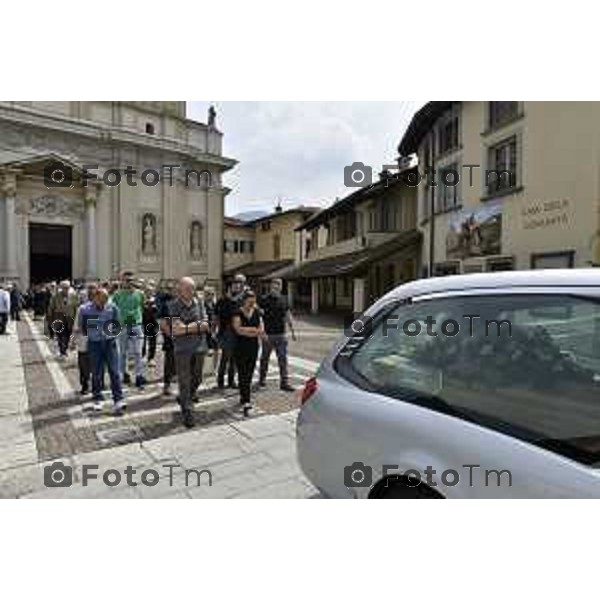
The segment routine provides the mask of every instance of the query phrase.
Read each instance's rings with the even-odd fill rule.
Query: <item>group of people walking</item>
[[[76,291],[68,281],[43,286],[43,291],[49,291],[46,299],[32,294],[34,314],[46,316],[48,336],[56,339],[59,358],[64,359],[70,350],[77,349],[81,394],[92,393],[94,411],[102,411],[106,373],[109,377],[114,415],[121,415],[126,408],[123,386],[131,385],[141,390],[147,384],[146,369],[154,367],[158,340],[162,340],[163,360],[163,395],[171,395],[173,381],[178,383],[178,399],[185,427],[194,427],[193,405],[198,402],[206,361],[211,360],[218,388],[238,388],[242,413],[247,417],[252,409],[252,381],[260,351],[259,386],[266,385],[270,357],[274,349],[278,359],[281,390],[294,391],[289,382],[287,348],[287,331],[295,337],[291,313],[279,279],[270,282],[270,292],[259,299],[247,284],[244,276],[239,274],[226,286],[223,296],[217,300],[215,290],[207,286],[200,292],[192,278],[185,277],[176,282],[167,280],[157,287],[153,281],[145,282],[135,278],[133,272],[124,272],[119,281],[92,282]]]

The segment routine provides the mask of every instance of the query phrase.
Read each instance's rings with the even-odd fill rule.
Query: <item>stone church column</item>
[[[208,255],[207,275],[211,283],[215,283],[220,287],[222,282],[223,270],[223,230],[224,208],[225,196],[230,191],[226,188],[209,188],[207,195],[207,222],[206,226]]]
[[[178,206],[177,189],[177,181],[174,177],[174,185],[169,185],[169,179],[163,176],[162,180],[161,203],[161,221],[162,226],[160,247],[159,250],[162,256],[161,277],[166,278],[175,278],[181,266],[176,264],[175,257],[177,254],[177,250],[173,245],[173,238],[176,238],[174,230],[179,215],[175,215],[176,211],[180,210]]]
[[[92,280],[97,278],[97,240],[96,217],[96,207],[99,190],[98,185],[92,185],[84,189],[85,197],[84,195],[86,226],[86,264],[85,275],[87,280]]]
[[[18,280],[17,253],[17,233],[16,214],[15,210],[16,200],[17,171],[8,170],[3,172],[2,185],[2,193],[4,197],[5,222],[6,234],[5,248],[6,274],[7,278],[14,281]]]

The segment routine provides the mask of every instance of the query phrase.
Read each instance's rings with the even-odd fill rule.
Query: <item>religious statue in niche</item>
[[[200,258],[202,255],[202,224],[198,221],[192,221],[190,228],[190,255],[194,258]]]
[[[153,254],[157,252],[156,234],[157,236],[156,218],[153,214],[147,213],[143,215],[142,222],[142,252],[145,254]]]

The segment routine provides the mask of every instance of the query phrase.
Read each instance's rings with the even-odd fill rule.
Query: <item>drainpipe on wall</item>
[[[428,277],[434,277],[434,263],[435,241],[435,170],[435,136],[432,132],[430,147],[431,156],[430,164],[432,175],[432,179],[430,187],[430,209],[429,232],[429,260]]]

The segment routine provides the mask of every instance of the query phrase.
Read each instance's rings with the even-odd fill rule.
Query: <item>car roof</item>
[[[539,286],[552,287],[561,287],[600,286],[600,269],[590,268],[580,269],[547,269],[512,271],[458,275],[420,279],[401,285],[388,293],[382,300],[390,301],[396,299],[452,291],[467,291],[471,289]]]

